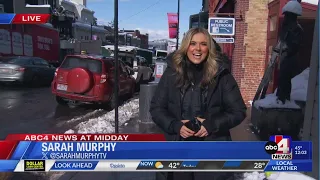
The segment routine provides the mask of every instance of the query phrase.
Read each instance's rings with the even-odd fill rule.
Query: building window
[[[11,28],[12,30],[16,30],[17,28],[15,24],[11,24]]]
[[[49,4],[48,0],[38,0],[38,5],[45,5]]]
[[[25,33],[29,33],[28,29],[28,25],[24,24],[22,27],[23,29],[24,34]]]
[[[81,40],[83,40],[83,36],[81,36]]]
[[[0,4],[0,13],[4,13],[4,5],[2,4]]]
[[[277,26],[277,16],[275,15],[270,17],[269,18],[269,31],[272,32],[276,30]]]

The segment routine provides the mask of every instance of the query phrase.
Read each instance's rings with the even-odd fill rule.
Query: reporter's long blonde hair
[[[189,80],[185,74],[187,69],[184,68],[184,64],[186,60],[187,56],[187,52],[193,36],[198,33],[200,33],[204,34],[207,38],[207,46],[209,50],[208,55],[205,61],[203,78],[201,82],[201,86],[204,87],[210,84],[214,81],[214,77],[216,74],[218,70],[218,54],[217,56],[215,45],[213,41],[211,36],[206,29],[202,28],[192,28],[187,32],[182,41],[179,49],[172,55],[173,66],[177,75],[176,83],[177,87],[181,88],[182,87],[191,82],[189,82]]]

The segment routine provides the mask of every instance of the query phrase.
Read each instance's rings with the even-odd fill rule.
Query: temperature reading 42
[[[170,163],[169,163],[168,167],[172,169],[176,169],[180,167],[180,162],[172,162]]]

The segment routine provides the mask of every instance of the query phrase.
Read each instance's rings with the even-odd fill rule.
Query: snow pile
[[[45,7],[49,8],[52,7],[48,4],[42,5],[34,5],[26,4],[26,7],[37,7],[35,8],[40,7]]]
[[[300,108],[293,100],[289,101],[287,99],[284,105],[281,101],[278,101],[277,96],[274,94],[268,94],[264,99],[258,100],[254,102],[254,106],[257,108],[261,107],[266,108],[281,108],[300,109]]]
[[[250,173],[244,173],[243,180],[263,180],[265,179],[265,175],[266,174],[257,172],[254,172]]]
[[[292,79],[291,81],[292,85],[291,98],[292,100],[301,101],[305,101],[307,100],[307,96],[308,84],[310,68],[307,68],[301,73],[293,78]]]
[[[113,109],[112,111],[106,113],[96,118],[89,119],[88,121],[80,123],[79,125],[74,128],[76,129],[71,129],[65,132],[67,134],[80,133],[78,134],[97,133],[114,133],[114,117],[115,113]],[[139,99],[134,99],[119,107],[119,126],[123,125],[123,124],[131,118],[138,116],[139,110]]]
[[[315,179],[301,173],[295,172],[275,172],[273,173],[268,177],[266,179],[265,174],[266,173],[253,172],[251,173],[244,173],[244,179],[242,180],[315,180]]]
[[[282,173],[278,173],[278,175],[276,179],[269,179],[272,180],[316,180],[313,178],[308,176],[301,173],[295,172],[280,172]]]
[[[284,108],[297,109],[301,108],[294,102],[297,101],[306,101],[307,97],[308,83],[310,68],[306,68],[303,72],[291,79],[292,86],[291,93],[291,101],[286,101],[286,103],[282,105],[282,102],[277,100],[277,98],[276,94],[277,90],[272,94],[269,94],[263,99],[258,100],[254,102],[254,106],[257,108],[261,107],[266,108]]]
[[[101,109],[97,109],[99,110],[95,110],[86,114],[82,116],[73,118],[67,121],[67,123],[72,123],[76,122],[85,121],[88,119],[97,118],[105,114],[105,110]],[[60,124],[59,122],[57,126],[59,127],[65,125],[65,122],[61,122]]]
[[[309,3],[309,4],[318,5],[318,1],[320,0],[302,0],[302,2]]]

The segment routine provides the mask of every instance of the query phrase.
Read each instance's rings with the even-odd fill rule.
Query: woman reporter
[[[206,29],[200,28],[192,28],[186,34],[178,50],[167,58],[168,67],[161,78],[154,96],[151,102],[150,112],[153,120],[164,132],[165,136],[168,141],[230,141],[231,139],[229,130],[238,125],[244,120],[246,108],[237,84],[234,78],[221,60],[216,52],[215,45],[211,36]],[[217,179],[228,179],[224,173],[173,173],[174,179],[212,180]],[[166,180],[166,177],[161,178]]]

